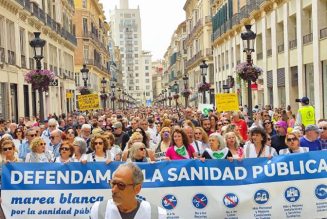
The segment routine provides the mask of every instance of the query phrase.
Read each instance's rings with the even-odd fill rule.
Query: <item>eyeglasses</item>
[[[193,134],[197,135],[201,135],[203,133],[199,132],[197,132]]]
[[[325,130],[323,131],[327,130],[327,127],[321,127],[318,129],[323,130]]]
[[[65,151],[69,151],[71,149],[67,147],[63,147],[61,148],[60,149],[60,150]]]
[[[4,153],[5,151],[9,151],[13,150],[13,147],[9,147],[7,148],[3,148]]]
[[[50,129],[51,128],[57,127],[54,125],[49,125]]]
[[[70,131],[72,132],[67,132],[67,134],[74,134],[74,132]]]
[[[147,149],[145,148],[139,148],[140,151],[145,151]]]
[[[39,143],[40,146],[45,146],[47,144],[45,143]]]
[[[28,136],[32,137],[36,137],[36,134],[31,134]]]
[[[135,186],[134,182],[133,184],[127,184],[120,182],[116,182],[109,180],[109,185],[113,188],[115,186],[117,186],[119,190],[126,190],[124,189],[128,186]]]
[[[52,140],[55,139],[56,136],[50,136],[51,141]]]
[[[271,124],[271,122],[264,122],[264,125],[269,124]]]
[[[103,145],[103,142],[94,142],[95,145]]]
[[[297,138],[287,138],[287,142],[289,142],[294,141],[292,142],[297,141]]]

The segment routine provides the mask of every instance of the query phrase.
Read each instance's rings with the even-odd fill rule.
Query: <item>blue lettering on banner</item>
[[[138,164],[144,173],[145,180],[142,188],[167,187],[208,186],[232,186],[262,183],[312,179],[327,178],[327,151],[318,151],[293,155],[277,156],[269,160],[265,158],[251,159],[246,159],[239,161],[230,162],[225,160],[208,160],[204,162],[197,160],[174,161],[166,162],[160,162],[153,164]],[[63,164],[57,163],[45,164],[33,163],[29,164],[23,163],[10,163],[3,166],[2,189],[7,190],[69,190],[92,189],[109,189],[107,181],[111,178],[114,171],[121,162],[112,162],[108,165],[101,163],[84,164],[78,163]]]

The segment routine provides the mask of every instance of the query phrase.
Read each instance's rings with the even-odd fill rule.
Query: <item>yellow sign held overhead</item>
[[[238,97],[237,93],[219,93],[221,94],[216,94],[215,98],[217,110],[217,112],[228,111],[237,111],[239,110]]]
[[[77,95],[78,107],[79,110],[82,111],[91,110],[95,110],[100,108],[100,103],[98,94],[90,94],[86,95]]]
[[[73,97],[73,93],[71,92],[67,92],[66,94],[66,98],[69,99]]]

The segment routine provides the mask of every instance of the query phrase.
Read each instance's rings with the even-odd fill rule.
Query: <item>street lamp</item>
[[[89,75],[89,70],[86,66],[86,64],[83,64],[83,68],[79,71],[82,73],[82,78],[84,82],[84,85],[85,89],[87,87],[87,83]]]
[[[176,110],[178,106],[178,100],[179,96],[178,92],[179,94],[179,86],[176,80],[173,86],[174,91],[175,93],[174,95]]]
[[[183,95],[185,99],[185,108],[189,107],[188,106],[188,100],[190,93],[188,89],[188,82],[189,78],[186,73],[183,78],[182,78],[184,82],[184,90]]]
[[[241,38],[243,41],[243,48],[245,49],[242,51],[246,53],[247,66],[251,66],[253,65],[252,54],[255,50],[254,49],[254,44],[256,37],[256,33],[254,33],[251,29],[251,25],[245,25],[246,30],[244,31],[246,32],[241,33]],[[251,124],[253,115],[252,110],[252,97],[251,82],[251,78],[247,78],[248,86],[248,111],[249,121]]]
[[[168,87],[169,94],[168,92],[169,106],[170,108],[171,106],[172,95],[171,97],[172,86],[170,84]]]
[[[35,39],[34,37],[34,39],[30,41],[30,46],[33,47],[34,51],[34,58],[36,62],[36,70],[39,71],[42,69],[41,61],[43,58],[43,48],[45,45],[46,41],[40,38],[40,32],[34,32]],[[40,113],[39,111],[40,120],[43,121],[44,119],[44,111],[43,106],[44,108],[43,99],[43,94],[42,89],[38,89],[39,97],[39,107]]]
[[[206,81],[206,77],[208,65],[206,64],[206,60],[203,60],[201,65],[200,66],[202,78],[203,85],[205,85]],[[203,102],[205,105],[206,101],[206,91],[207,90],[203,89]]]
[[[121,108],[122,96],[122,91],[120,87],[117,89],[118,95],[118,108]]]
[[[102,88],[102,92],[101,96],[103,101],[103,108],[105,111],[106,105],[106,98],[107,100],[106,90],[107,82],[105,78],[103,76],[103,79],[101,81]]]
[[[112,80],[111,88],[112,94],[111,98],[113,110],[114,113],[115,111],[115,98],[116,100],[115,93],[115,87],[116,89],[115,79]]]

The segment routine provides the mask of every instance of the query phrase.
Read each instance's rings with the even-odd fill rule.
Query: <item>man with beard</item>
[[[202,125],[202,127],[208,135],[209,137],[213,132],[209,129],[211,129],[210,119],[208,117],[204,117],[206,118],[203,118],[201,123]]]
[[[128,219],[132,218],[137,219],[149,219],[156,218],[163,219],[167,217],[166,210],[163,209],[148,202],[143,200],[141,201],[136,198],[136,195],[140,193],[144,179],[143,174],[139,167],[132,163],[128,162],[120,165],[114,173],[112,178],[109,182],[111,188],[112,194],[112,199],[106,200],[102,202],[97,202],[92,206],[91,213],[91,219]]]

